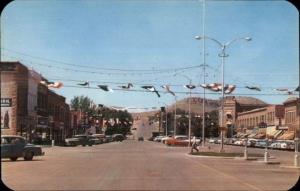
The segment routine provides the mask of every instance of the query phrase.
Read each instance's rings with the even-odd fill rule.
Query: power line
[[[259,93],[230,93],[232,94],[228,94],[228,96],[263,96],[287,96],[287,94],[282,94],[276,93],[278,94],[272,93],[263,93],[257,94]],[[117,91],[135,92],[145,92],[149,93],[149,91],[145,90],[139,90],[116,88],[112,88],[112,90]],[[102,90],[96,87],[84,87],[78,86],[66,85],[63,87],[72,88],[80,88],[89,89],[93,89]],[[173,91],[174,93],[179,94],[188,94],[191,92],[179,91]],[[204,93],[202,92],[198,92],[192,91],[192,94],[198,95],[202,95]],[[220,95],[220,93],[213,92],[209,92],[205,94],[214,95]],[[166,93],[168,92],[157,90],[157,92],[162,93]]]
[[[92,66],[88,66],[89,68],[94,69],[111,71],[130,72],[162,72],[160,73],[174,71],[186,70],[200,67],[200,65],[195,65],[193,66],[181,67],[177,68],[169,69],[171,68],[165,69],[129,69],[111,68],[98,67]],[[11,52],[29,57],[33,58],[50,62],[58,63],[62,65],[66,65],[74,67],[87,68],[87,66],[85,65],[73,64],[56,60],[47,58],[40,57],[38,56],[34,56],[24,53],[8,49],[2,47],[1,49],[5,50],[6,51]]]

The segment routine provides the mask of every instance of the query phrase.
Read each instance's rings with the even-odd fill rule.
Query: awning
[[[275,134],[279,132],[278,131],[276,127],[277,126],[269,126],[268,128],[267,126],[266,133],[267,138],[272,139],[276,138],[275,137]]]
[[[253,133],[249,135],[248,138],[252,138],[256,136],[257,134],[258,133]]]
[[[280,140],[290,140],[294,139],[295,134],[294,131],[285,131],[287,132],[283,132],[285,133],[283,134],[276,139]]]
[[[264,139],[266,136],[266,134],[260,133],[255,136],[254,137],[254,138],[259,139]]]

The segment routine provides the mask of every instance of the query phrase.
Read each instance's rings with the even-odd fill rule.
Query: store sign
[[[47,128],[48,126],[48,117],[45,117],[39,116],[37,122],[38,120],[37,125],[37,127],[40,128]]]
[[[12,63],[1,63],[0,67],[1,69],[1,71],[15,71],[16,65]]]
[[[11,107],[12,105],[12,98],[1,98],[1,107]]]

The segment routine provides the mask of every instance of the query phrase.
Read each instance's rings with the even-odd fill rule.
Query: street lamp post
[[[188,147],[192,146],[191,145],[191,107],[190,109],[191,102],[190,104],[191,100],[191,88],[189,88],[189,103],[188,101],[189,105],[188,103],[189,107],[188,105],[189,115],[189,119],[188,132],[188,136],[189,142]],[[180,74],[176,73],[178,74],[176,74],[173,76],[178,75],[185,77],[189,82],[189,86],[192,86],[192,80],[188,77],[186,75]]]
[[[223,122],[224,104],[224,69],[225,57],[227,57],[230,55],[226,54],[226,48],[234,42],[238,41],[239,40],[243,40],[250,41],[251,39],[250,37],[238,38],[233,39],[233,40],[223,44],[217,40],[216,39],[205,36],[201,37],[202,36],[195,36],[195,39],[200,40],[205,39],[209,39],[213,41],[219,45],[221,49],[221,53],[217,55],[220,57],[221,57],[222,67],[222,93],[221,110],[220,120],[221,124],[221,147],[220,152],[224,152],[224,142],[223,128]]]
[[[168,132],[167,121],[167,104],[163,102],[158,102],[164,104],[165,106],[166,120],[166,127],[165,125],[166,129],[166,136],[168,136]],[[162,119],[162,114],[161,117]]]
[[[175,100],[175,104],[174,115],[174,138],[176,135],[176,117],[177,103],[177,98],[178,97],[174,96]]]

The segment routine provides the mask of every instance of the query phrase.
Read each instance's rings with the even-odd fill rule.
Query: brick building
[[[283,104],[284,104],[285,121],[285,125],[288,126],[290,131],[295,131],[299,138],[300,130],[299,131],[300,127],[300,99],[296,97],[290,97],[290,98],[286,100]]]
[[[267,127],[268,126],[282,126],[284,121],[284,106],[282,105],[269,105],[269,106],[261,108],[255,109],[249,111],[243,112],[238,113],[236,123],[236,128],[240,130],[241,131],[243,131],[243,129],[252,129],[261,125],[262,124]]]
[[[54,137],[57,142],[61,142],[64,137],[68,134],[70,116],[69,107],[65,102],[65,98],[48,89],[48,87],[40,83],[44,78],[39,74],[33,70],[29,69],[19,62],[0,62],[1,70],[1,135],[21,135],[31,142],[32,140],[45,141],[50,141],[51,137],[51,122],[60,124],[61,129],[58,133],[56,130],[57,124],[54,128]],[[49,113],[49,107],[54,105],[59,108],[53,121]]]
[[[238,113],[249,111],[255,109],[264,107],[268,105],[268,104],[258,99],[250,97],[236,96],[226,96],[224,99],[223,108],[224,106],[223,121],[219,121],[219,126],[223,127],[227,127],[226,128],[225,136],[231,137],[237,131],[236,124]],[[222,113],[221,106],[219,109],[219,119],[221,118],[220,116]]]

